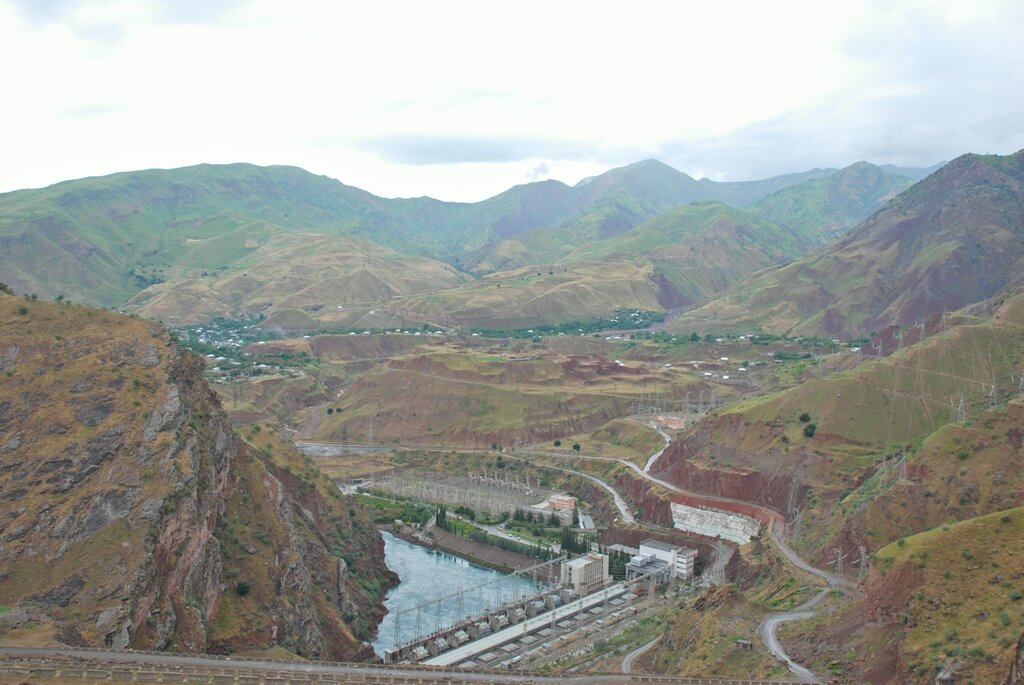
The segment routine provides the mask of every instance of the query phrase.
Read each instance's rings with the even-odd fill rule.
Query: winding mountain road
[[[781,660],[785,662],[790,671],[804,682],[821,685],[822,681],[815,676],[810,670],[794,661],[790,658],[777,638],[776,633],[778,626],[785,622],[803,619],[811,616],[815,613],[810,610],[825,597],[830,590],[825,588],[811,598],[791,611],[775,613],[765,618],[758,627],[758,636],[772,654]]]
[[[660,635],[647,643],[625,655],[621,663],[620,668],[621,672],[625,674],[632,674],[632,666],[634,661],[653,647],[662,639]]]
[[[845,580],[825,570],[814,567],[802,559],[785,541],[779,533],[779,522],[783,519],[780,513],[761,504],[730,498],[691,492],[651,475],[649,471],[669,446],[671,437],[659,430],[666,442],[665,446],[650,456],[643,469],[628,460],[606,457],[576,455],[576,458],[617,462],[629,468],[639,476],[677,494],[695,496],[725,504],[734,503],[756,507],[768,517],[769,539],[787,562],[797,569],[825,581],[829,587],[792,611],[774,613],[765,618],[758,628],[758,634],[763,644],[775,657],[784,662],[792,673],[806,683],[822,683],[807,667],[794,661],[786,652],[776,635],[778,626],[785,622],[803,619],[813,615],[812,608],[825,597],[830,588],[846,587]],[[546,455],[563,456],[548,452],[539,452]],[[606,489],[611,488],[605,483]]]

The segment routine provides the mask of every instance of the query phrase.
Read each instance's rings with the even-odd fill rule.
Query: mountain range
[[[638,257],[636,249],[660,269],[677,292],[660,298],[686,304],[702,301],[756,269],[790,260],[847,228],[908,184],[924,170],[892,170],[861,163],[842,170],[820,169],[760,181],[725,183],[694,179],[659,162],[648,160],[610,171],[571,187],[553,180],[517,186],[479,203],[448,203],[429,198],[386,199],[294,167],[261,167],[239,164],[122,173],[0,195],[0,274],[18,291],[129,309],[174,321],[295,309],[314,315],[358,302],[371,303],[454,288],[483,274],[535,265]],[[702,251],[709,264],[729,264],[737,245],[751,241],[754,250],[727,273],[685,274],[675,263],[689,249]],[[581,316],[606,314],[605,303],[582,296]],[[685,210],[688,203],[714,201],[703,209]],[[649,300],[642,299],[622,306],[640,306]]]
[[[912,187],[833,244],[779,268],[761,271],[720,298],[684,315],[676,323],[680,330],[692,328],[776,330],[795,334],[820,333],[840,337],[859,337],[891,327],[911,328],[929,318],[995,297],[1024,283],[1024,150],[1008,156],[963,155]]]

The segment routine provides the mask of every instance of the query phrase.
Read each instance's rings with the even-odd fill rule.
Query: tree
[[[802,423],[806,423],[810,421],[811,417],[809,413],[805,412],[800,414],[798,418]]]
[[[578,507],[573,509],[573,515],[572,522],[574,528],[578,528],[580,524],[580,520],[579,511]]]
[[[560,447],[562,443],[561,440],[557,439],[553,443],[556,448]]]
[[[245,581],[240,581],[235,584],[235,591],[238,596],[243,596],[247,595],[251,591],[251,587],[249,583]]]
[[[804,435],[809,438],[814,437],[816,430],[816,423],[808,423],[804,428]]]
[[[558,516],[555,512],[551,512],[548,518],[548,527],[558,527],[560,524],[560,520]]]
[[[581,445],[579,443],[575,443],[572,445],[572,449],[578,453],[579,453],[581,449]]]
[[[690,334],[689,339],[692,342],[696,342],[700,340],[700,338],[699,334],[695,331]]]

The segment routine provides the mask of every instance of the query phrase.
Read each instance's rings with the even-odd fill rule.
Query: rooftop
[[[671,552],[676,550],[680,550],[684,549],[676,545],[653,539],[649,539],[641,542],[640,547],[647,547],[667,552]]]

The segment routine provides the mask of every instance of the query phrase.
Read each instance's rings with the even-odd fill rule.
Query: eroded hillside
[[[276,439],[248,436],[258,450],[238,439],[202,377],[202,359],[180,351],[168,333],[156,324],[84,307],[0,296],[0,568],[0,633],[5,641],[224,652],[280,646],[302,655],[337,659],[369,656],[361,641],[371,636],[381,612],[380,596],[393,577],[384,567],[382,542],[362,510],[348,503],[301,458]]]

